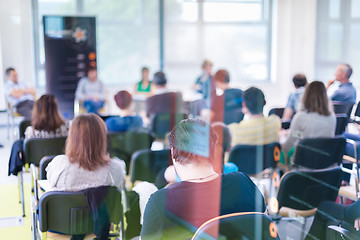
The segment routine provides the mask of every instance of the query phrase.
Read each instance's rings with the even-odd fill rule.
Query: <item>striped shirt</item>
[[[228,125],[232,135],[232,146],[239,145],[261,145],[279,141],[279,133],[281,129],[281,122],[279,117],[275,115],[272,115],[268,117],[253,118],[246,120],[244,120],[239,123],[235,123]]]

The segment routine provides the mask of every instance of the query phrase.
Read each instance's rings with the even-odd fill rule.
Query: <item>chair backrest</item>
[[[279,208],[284,206],[298,210],[309,210],[318,207],[321,202],[326,201],[334,201],[336,200],[342,179],[342,171],[340,167],[336,167],[331,169],[307,171],[297,171],[289,172],[282,177],[278,191],[277,197],[279,204]]]
[[[51,161],[52,161],[55,156],[56,155],[52,155],[50,156],[45,156],[40,160],[39,167],[39,180],[43,180],[47,179],[47,175],[46,168]]]
[[[237,213],[224,215],[210,220],[203,224],[197,231],[191,240],[216,239],[265,239],[263,240],[272,239],[279,239],[276,226],[269,216],[265,214],[261,213]]]
[[[243,111],[242,113],[242,108],[237,108],[239,109],[235,109],[225,110],[224,113],[224,123],[227,125],[233,123],[238,123],[243,120],[244,116]]]
[[[354,115],[356,117],[360,117],[360,101],[359,101],[356,108]]]
[[[25,163],[33,163],[37,166],[39,166],[39,163],[41,159],[45,156],[54,155],[59,155],[64,153],[66,138],[67,137],[58,137],[56,138],[31,138],[25,141],[24,143],[25,147],[24,146],[25,152]]]
[[[22,120],[19,125],[19,138],[22,139],[25,137],[25,132],[27,127],[30,126],[31,126],[31,121],[29,120]]]
[[[294,165],[300,166],[312,169],[323,169],[331,166],[335,164],[339,165],[342,160],[346,145],[346,139],[341,137],[335,137],[333,138],[310,138],[302,139],[298,144],[295,150],[294,157]]]
[[[155,184],[156,177],[159,172],[163,169],[169,166],[171,162],[171,158],[170,149],[165,150],[154,151],[150,150],[141,150],[134,153],[131,161],[130,170],[131,182],[133,183],[137,180],[143,181],[147,181]]]
[[[352,103],[337,101],[333,101],[334,111],[335,114],[345,114],[350,117],[352,110],[354,104]]]
[[[187,118],[188,116],[187,114],[183,113],[158,113],[153,116],[150,127],[151,130],[157,138],[162,139],[164,139],[167,133],[170,132],[175,125],[182,120]]]
[[[348,115],[344,114],[336,114],[336,122],[335,135],[339,135],[345,132],[348,122]]]
[[[276,142],[264,145],[237,145],[232,148],[230,152],[229,158],[229,162],[232,162],[236,164],[241,172],[245,172],[247,174],[254,174],[258,173],[267,168],[275,168],[276,164],[280,157],[280,144]]]
[[[280,117],[278,118],[282,118],[284,112],[284,108],[272,108],[269,112],[268,114],[269,116],[273,114],[277,115],[278,116]]]
[[[49,230],[69,235],[80,234],[87,234],[93,232],[93,221],[87,200],[83,191],[77,192],[70,192],[50,191],[42,195],[39,202],[39,228],[41,232],[45,232]],[[123,211],[121,201],[121,194],[116,187],[109,187],[107,196],[105,197],[105,201],[109,214],[110,222],[118,224],[122,221]]]
[[[130,161],[133,153],[139,150],[146,149],[150,149],[151,146],[154,140],[154,136],[147,130],[143,129],[139,129],[135,130],[132,130],[124,132],[114,133],[107,133],[108,147],[108,151],[111,157],[117,157],[125,161],[127,170],[129,172]]]

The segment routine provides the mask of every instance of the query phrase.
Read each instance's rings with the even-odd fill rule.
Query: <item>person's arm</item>
[[[293,109],[291,108],[286,107],[284,110],[284,112],[282,118],[283,121],[290,121],[294,113]]]
[[[47,180],[48,180],[51,187],[52,188],[57,188],[66,187],[64,186],[59,186],[58,183],[60,177],[63,172],[67,166],[67,162],[68,162],[65,155],[61,155],[57,156],[50,162],[46,168],[47,176]]]
[[[85,100],[85,96],[86,98],[83,88],[84,88],[84,84],[85,84],[83,77],[82,80],[81,78],[76,89],[75,96],[76,99],[79,100]]]
[[[332,80],[329,80],[326,86],[326,89],[328,89],[331,85],[335,83],[336,80],[334,79],[330,79]]]
[[[354,223],[354,227],[358,232],[360,229],[360,218],[356,218],[358,219],[355,219]]]
[[[100,83],[99,97],[99,101],[100,100],[104,101],[106,98],[106,93],[104,85],[100,80],[98,80]]]
[[[301,118],[300,120],[297,113],[294,117],[290,126],[289,133],[285,141],[281,146],[281,147],[284,152],[286,156],[287,154],[287,153],[294,145],[297,140],[301,138]]]

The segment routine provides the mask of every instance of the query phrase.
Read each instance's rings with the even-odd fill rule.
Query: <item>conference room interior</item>
[[[329,201],[360,214],[360,209],[354,208],[359,198],[359,171],[357,167],[356,143],[360,140],[360,107],[358,110],[360,81],[360,0],[120,0],[1,0],[0,5],[0,69],[2,76],[0,83],[0,184],[0,239],[45,239],[39,212],[41,197],[47,194],[48,183],[41,177],[40,158],[34,166],[26,165],[17,175],[8,174],[9,160],[14,142],[20,139],[25,130],[20,127],[25,118],[14,113],[14,109],[6,98],[7,68],[15,68],[21,82],[36,89],[35,101],[45,94],[54,94],[57,98],[61,115],[70,126],[74,118],[87,113],[82,101],[75,99],[75,89],[80,78],[86,76],[89,65],[96,68],[98,79],[103,83],[105,95],[104,105],[97,114],[104,120],[125,113],[120,108],[115,96],[120,91],[128,91],[132,96],[134,112],[142,118],[142,131],[148,133],[151,139],[148,147],[137,147],[138,142],[133,142],[135,150],[125,160],[125,182],[121,193],[122,197],[121,224],[110,234],[119,235],[110,239],[133,239],[140,235],[141,225],[139,221],[131,227],[130,195],[135,192],[140,196],[137,205],[143,218],[145,206],[141,195],[137,192],[144,180],[152,184],[150,191],[154,192],[155,180],[160,174],[159,166],[146,167],[157,172],[138,177],[141,181],[133,180],[135,174],[133,158],[146,150],[171,154],[167,137],[176,123],[183,119],[200,119],[205,126],[205,143],[194,136],[195,154],[210,150],[207,144],[211,136],[208,124],[213,125],[212,117],[222,112],[224,121],[224,107],[213,111],[211,97],[225,93],[215,83],[218,70],[226,70],[230,77],[229,87],[241,89],[244,97],[245,91],[254,87],[262,91],[265,98],[263,112],[266,119],[271,112],[278,116],[281,127],[278,132],[278,140],[269,144],[236,144],[233,135],[231,146],[222,157],[235,166],[235,171],[245,171],[260,191],[266,205],[266,211],[257,211],[246,220],[246,212],[239,214],[237,229],[239,237],[241,232],[249,239],[311,239],[308,235],[321,202]],[[291,119],[280,118],[290,95],[297,91],[292,78],[297,74],[305,74],[308,84],[316,81],[321,82],[330,100],[342,83],[334,81],[339,68],[344,69],[342,64],[349,64],[353,69],[349,79],[357,93],[356,102],[350,105],[340,101],[329,101],[335,128],[325,145],[316,141],[293,147],[292,156],[280,151],[291,132]],[[76,80],[72,84],[71,96],[63,96],[60,83],[55,83],[57,78],[49,69],[57,69],[50,64],[57,61],[57,56],[49,54],[49,35],[43,33],[55,25],[45,24],[46,18],[74,17],[95,19],[95,36],[90,36],[91,31],[82,32],[86,38],[77,40],[74,32],[72,41],[80,45],[93,37],[96,41],[95,48],[85,53],[86,64],[74,64],[73,72]],[[149,80],[157,82],[155,73],[163,71],[167,80],[166,86],[169,91],[182,93],[182,103],[172,103],[172,110],[168,118],[170,128],[159,137],[155,131],[154,116],[146,113],[146,100],[155,93],[140,93],[136,91],[144,67],[149,68]],[[359,239],[359,233],[353,226],[360,223],[360,215],[349,223],[346,219],[329,220],[323,230],[327,239]],[[189,239],[225,239],[230,239],[207,230],[197,232],[198,228],[180,220],[174,222],[186,229]],[[196,81],[203,72],[202,65],[205,60],[212,64],[208,98],[194,87]],[[242,156],[257,159],[250,168],[256,168],[255,172],[247,172],[235,159],[237,145],[254,146],[245,149]],[[108,150],[111,156],[120,158],[125,155],[117,155],[115,144],[125,140],[124,132],[108,132],[107,137]],[[235,134],[237,124],[252,118],[243,96],[239,109],[246,109],[240,120],[226,124],[231,134]],[[295,185],[285,188],[286,175],[289,179],[292,175],[310,186]],[[324,167],[313,166],[316,157],[336,162]],[[215,165],[216,178],[226,168],[222,161],[220,167]],[[176,162],[170,155],[165,159],[166,167]],[[259,170],[268,158],[272,159],[269,168]],[[50,228],[48,239],[58,239]],[[219,134],[222,142],[225,137],[225,130]],[[174,177],[181,179],[181,174],[174,172]],[[53,33],[55,41],[62,38]],[[253,222],[248,228],[244,221]],[[143,239],[151,239],[144,232]],[[350,174],[351,178],[344,178],[345,173]],[[262,219],[262,225],[253,219]],[[300,164],[300,157],[307,158]],[[54,32],[63,26],[55,26]],[[72,66],[70,61],[63,66]],[[195,180],[203,181],[207,176]],[[77,54],[82,54],[79,46]],[[320,156],[324,150],[326,157]],[[199,101],[204,105],[196,105]]]

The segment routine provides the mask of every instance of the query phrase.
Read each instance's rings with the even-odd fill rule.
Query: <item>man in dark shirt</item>
[[[210,219],[221,215],[239,212],[265,212],[265,206],[263,196],[249,177],[242,173],[236,172],[221,175],[215,172],[213,168],[213,163],[215,145],[217,138],[215,131],[206,123],[200,120],[190,119],[186,119],[177,124],[170,134],[168,139],[171,150],[174,167],[181,182],[170,185],[168,188],[160,189],[151,196],[145,209],[143,225],[141,233],[141,239],[186,239],[190,238],[197,228]]]

